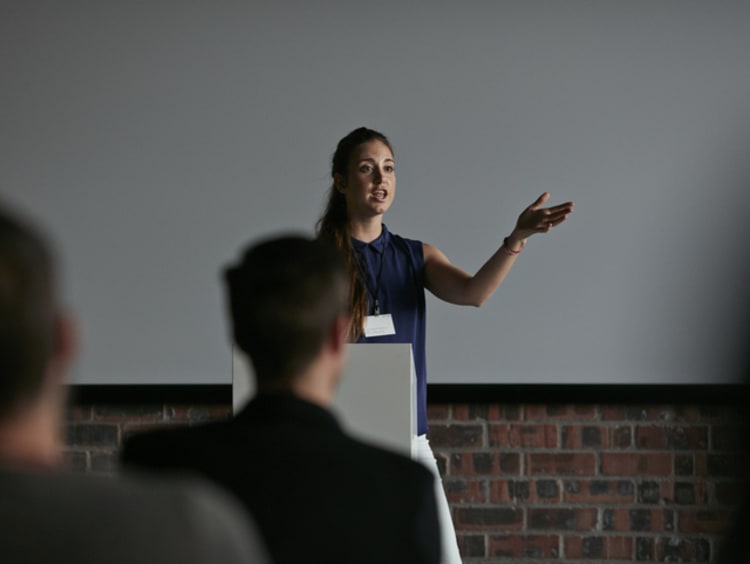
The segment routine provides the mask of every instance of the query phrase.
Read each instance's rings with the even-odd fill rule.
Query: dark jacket
[[[163,469],[198,471],[233,492],[252,512],[276,564],[301,563],[417,564],[438,562],[440,548],[433,475],[420,464],[398,454],[362,443],[345,434],[332,414],[324,408],[287,394],[258,396],[232,420],[199,427],[158,431],[135,436],[126,442],[122,458],[125,463]]]

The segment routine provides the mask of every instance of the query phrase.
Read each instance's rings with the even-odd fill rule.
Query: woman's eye
[[[390,173],[393,172],[394,172],[395,168],[396,167],[390,166],[385,166],[384,169],[385,171]]]
[[[365,165],[366,166],[361,166],[359,170],[363,173],[367,173],[371,171],[372,169],[372,167]]]

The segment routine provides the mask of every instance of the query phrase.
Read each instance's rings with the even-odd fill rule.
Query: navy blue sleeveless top
[[[411,343],[415,364],[417,395],[417,421],[419,434],[425,434],[428,428],[426,410],[426,352],[425,343],[426,323],[424,258],[422,242],[403,238],[388,231],[384,224],[381,235],[369,244],[352,238],[353,249],[360,268],[360,275],[365,277],[368,299],[368,315],[374,314],[376,299],[382,314],[392,314],[396,335],[361,337],[358,342],[388,343]]]

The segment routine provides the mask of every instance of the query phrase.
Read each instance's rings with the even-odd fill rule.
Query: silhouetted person
[[[337,251],[301,236],[271,239],[248,249],[240,263],[225,272],[234,339],[253,364],[258,394],[233,420],[196,428],[159,431],[133,437],[125,446],[123,461],[158,468],[197,470],[226,487],[244,501],[256,519],[276,564],[301,563],[415,564],[439,562],[440,543],[432,474],[423,465],[397,454],[358,442],[344,433],[329,409],[344,365],[349,317],[347,271]]]
[[[211,486],[196,482],[174,482],[69,474],[60,470],[63,418],[66,408],[65,378],[76,348],[74,324],[58,305],[53,257],[41,236],[0,204],[0,561],[4,564],[47,564],[60,561],[81,564],[201,564],[205,563],[264,564],[268,562],[245,512]]]

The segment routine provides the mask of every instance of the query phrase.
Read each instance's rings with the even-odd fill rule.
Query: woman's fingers
[[[537,210],[548,200],[550,196],[549,192],[545,192],[539,196],[536,201],[533,202],[526,210]]]
[[[566,204],[562,206],[557,206],[543,210],[539,210],[542,216],[539,221],[538,227],[541,231],[546,232],[553,227],[557,226],[564,221],[572,210],[572,207],[568,207]]]
[[[547,209],[552,212],[563,211],[572,211],[574,204],[573,202],[565,202],[567,203],[560,204],[556,206],[552,206],[548,208]]]
[[[544,192],[522,213],[518,220],[517,227],[522,230],[526,230],[530,233],[546,233],[553,227],[562,223],[573,210],[574,202],[568,202],[546,208],[541,207],[550,197],[549,192]]]

